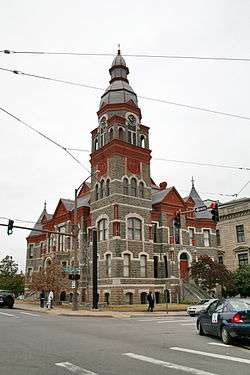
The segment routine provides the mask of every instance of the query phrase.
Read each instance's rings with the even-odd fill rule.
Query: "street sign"
[[[76,281],[74,280],[72,280],[72,288],[75,289],[76,287]]]
[[[79,273],[80,271],[80,267],[67,266],[65,267],[64,268],[64,272],[71,273]]]

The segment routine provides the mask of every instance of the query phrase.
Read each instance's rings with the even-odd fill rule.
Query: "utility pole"
[[[93,228],[92,233],[92,245],[93,249],[92,262],[92,268],[93,266],[92,273],[93,271],[92,278],[92,285],[93,305],[93,309],[98,309],[98,284],[97,265],[97,232],[96,228]]]
[[[73,226],[73,247],[74,261],[74,265],[75,269],[77,267],[79,262],[78,259],[77,249],[78,241],[78,233],[77,214],[77,195],[78,189],[75,189],[74,203],[74,207]],[[78,308],[78,281],[75,277],[75,287],[73,291],[73,296],[72,311],[76,311]],[[74,272],[73,275],[76,275],[76,272]]]

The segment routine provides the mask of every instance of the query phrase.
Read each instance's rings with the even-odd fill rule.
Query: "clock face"
[[[136,124],[136,120],[135,115],[134,117],[131,113],[128,117],[129,124],[134,125]]]
[[[101,125],[104,126],[106,125],[106,118],[103,116],[100,121]]]

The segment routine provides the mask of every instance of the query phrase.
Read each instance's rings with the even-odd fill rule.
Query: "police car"
[[[223,300],[214,301],[205,311],[201,313],[197,319],[197,330],[200,335],[213,335],[221,338],[224,344],[230,344],[234,339],[239,338],[243,338],[250,339],[250,298],[231,298]]]

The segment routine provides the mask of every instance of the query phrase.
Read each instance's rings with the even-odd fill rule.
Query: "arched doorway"
[[[104,295],[104,301],[108,306],[110,303],[110,293],[106,292]]]
[[[146,292],[142,292],[140,296],[141,304],[146,304],[147,303],[147,299],[146,296],[147,298],[147,293]]]
[[[170,293],[168,289],[165,289],[164,293],[164,297],[165,301],[164,302],[166,303],[170,303],[171,302],[170,299]]]
[[[160,292],[155,292],[155,303],[158,304],[160,303]]]
[[[133,304],[133,294],[131,292],[127,292],[129,293],[126,293],[125,298],[125,303],[131,305]]]
[[[186,252],[182,252],[180,256],[180,278],[184,281],[188,281],[189,277],[189,269],[188,254]]]
[[[60,300],[61,302],[66,301],[66,292],[64,291],[63,290],[60,294]]]

